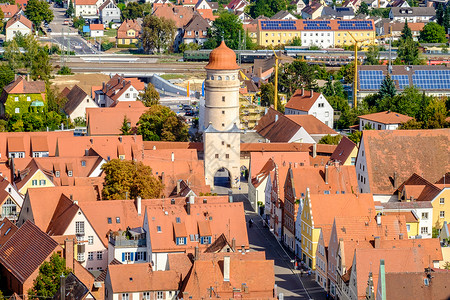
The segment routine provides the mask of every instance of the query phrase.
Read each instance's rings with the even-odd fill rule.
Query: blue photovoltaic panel
[[[373,25],[371,21],[363,21],[343,20],[339,20],[338,23],[339,27],[337,28],[340,30],[373,30]]]
[[[358,71],[360,89],[363,90],[378,90],[384,77],[382,71],[364,70]]]
[[[304,29],[307,30],[331,30],[330,23],[330,21],[319,21],[309,20],[305,20],[304,23],[305,25]]]
[[[406,89],[404,88],[409,87],[409,80],[408,75],[392,75],[391,77],[393,81],[398,81],[399,87],[401,89]]]
[[[413,76],[413,85],[421,89],[427,90],[432,89],[450,89],[450,70],[418,70],[414,72]]]
[[[262,29],[267,30],[296,30],[295,21],[291,20],[281,20],[277,21],[261,21],[261,23]]]

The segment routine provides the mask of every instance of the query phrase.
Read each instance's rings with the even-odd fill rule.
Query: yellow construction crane
[[[353,98],[353,107],[356,108],[357,106],[357,101],[358,81],[357,65],[358,61],[358,43],[362,43],[364,42],[371,41],[392,37],[392,34],[384,35],[357,40],[353,35],[351,32],[348,32],[351,37],[354,41],[354,77]]]
[[[278,90],[278,70],[279,58],[276,53],[274,49],[272,47],[273,54],[274,52],[275,60],[275,75],[274,98],[274,109],[277,110]]]

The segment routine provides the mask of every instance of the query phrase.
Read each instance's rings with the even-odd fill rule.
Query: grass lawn
[[[182,74],[163,74],[159,76],[166,80],[175,79],[186,78],[186,76]]]
[[[117,33],[117,29],[108,29],[110,30],[105,30],[104,32],[104,36],[107,37],[116,37]]]

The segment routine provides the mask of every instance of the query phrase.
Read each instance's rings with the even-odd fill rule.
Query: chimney
[[[62,273],[60,277],[60,295],[61,293],[60,298],[61,300],[65,300],[65,293],[66,295],[65,288],[65,277],[63,273]]]
[[[228,192],[228,199],[229,203],[233,203],[233,198],[231,190]]]
[[[138,216],[142,216],[141,215],[142,199],[141,196],[137,196],[136,199],[136,207],[138,215]]]
[[[374,248],[379,249],[381,245],[381,242],[380,237],[376,236],[375,238],[374,236]]]
[[[103,82],[102,85],[102,90],[105,90],[105,82]]]
[[[310,90],[310,98],[313,98],[313,92],[314,94],[313,90]]]
[[[304,96],[304,88],[302,88],[301,91],[301,96]]]
[[[397,186],[397,173],[398,172],[394,171],[393,180],[393,185],[395,189]]]
[[[119,136],[119,141],[121,144],[123,139],[122,136]]]
[[[186,209],[187,215],[190,215],[191,208],[191,204],[192,203],[188,202],[186,204]]]
[[[197,246],[195,246],[194,259],[194,260],[198,260],[199,256],[199,247]]]
[[[93,144],[94,140],[93,138],[90,138],[90,143]]]
[[[10,183],[14,183],[16,176],[15,177],[15,172],[14,157],[11,157],[10,164],[11,162],[11,176],[12,182]]]
[[[325,184],[328,184],[328,177],[329,169],[328,165],[325,165]]]
[[[182,180],[178,180],[177,183],[176,189],[176,193],[179,194],[181,190],[181,185],[180,187],[181,181]]]
[[[313,145],[313,155],[312,155],[314,159],[317,155],[317,145],[315,142]]]
[[[234,237],[232,240],[231,247],[234,253],[236,250],[236,241]]]
[[[64,244],[64,256],[66,263],[66,268],[69,269],[73,270],[74,268],[74,240],[72,239],[65,239]]]
[[[189,202],[190,204],[194,204],[195,202],[195,196],[191,195],[189,197]]]
[[[30,81],[30,76],[31,75],[27,74],[27,81]]]
[[[277,113],[275,116],[275,122],[277,122],[279,117]]]
[[[173,151],[171,154],[171,160],[173,163],[174,159],[175,156]]]
[[[224,259],[224,265],[223,267],[224,281],[230,281],[230,256],[225,256]]]
[[[381,214],[377,214],[376,217],[376,219],[377,225],[381,225]]]
[[[70,193],[69,197],[72,202],[73,202],[73,195],[71,194]]]

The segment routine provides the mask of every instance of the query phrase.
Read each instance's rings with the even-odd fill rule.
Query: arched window
[[[222,77],[220,76],[218,76],[218,80],[222,80]]]
[[[213,80],[214,80],[214,76],[211,76],[210,79]]]
[[[226,76],[226,80],[230,80],[230,77],[228,76]]]
[[[233,75],[232,78],[232,80],[235,80],[235,75]]]

